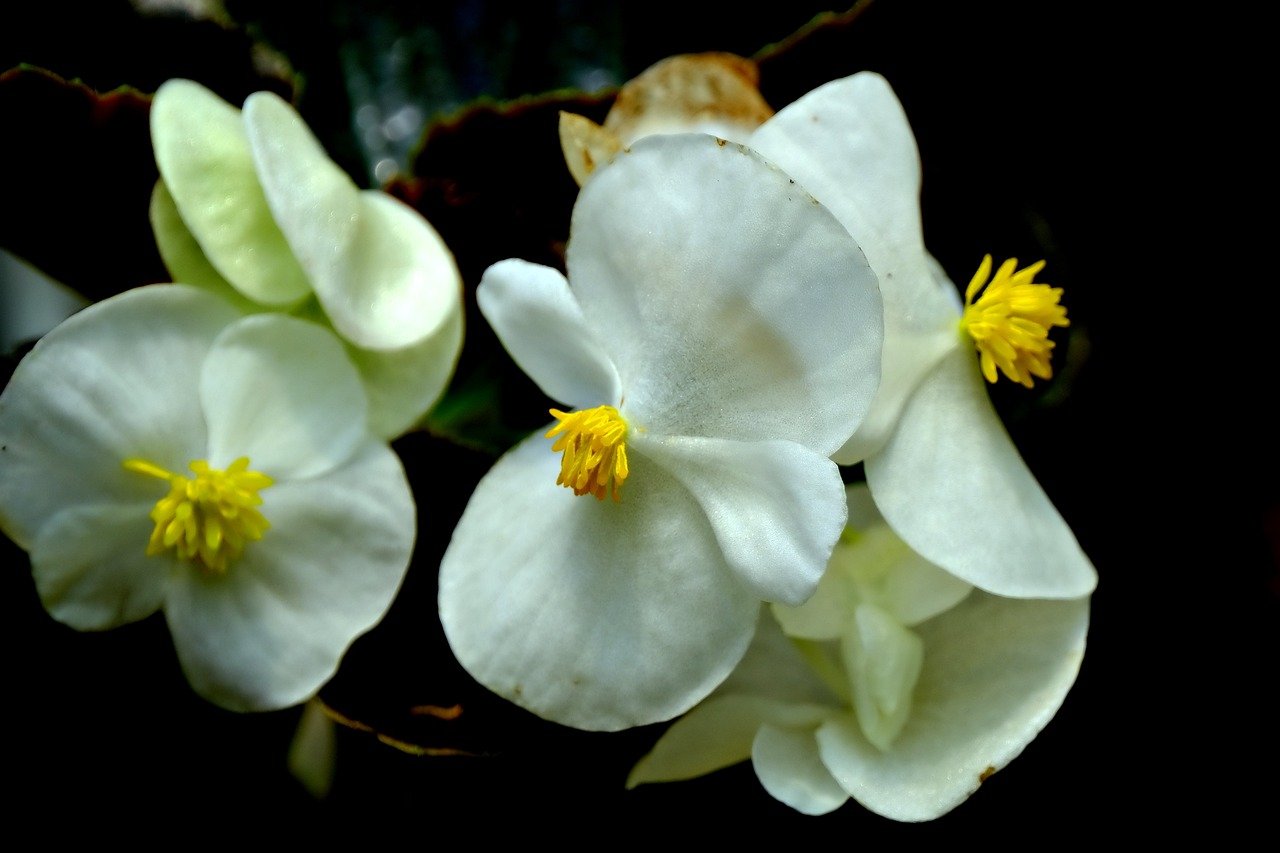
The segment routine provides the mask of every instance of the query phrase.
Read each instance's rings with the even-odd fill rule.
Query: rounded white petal
[[[370,349],[395,349],[416,344],[439,328],[460,306],[461,275],[441,237],[416,211],[382,192],[358,190],[349,177],[331,160],[296,111],[276,95],[259,91],[245,101],[244,124],[267,202],[334,327],[353,344]]]
[[[656,743],[653,749],[636,764],[626,781],[628,787],[651,782],[675,781],[693,778],[736,764],[751,757],[753,742],[760,727],[770,721],[783,725],[815,727],[833,712],[830,708],[814,705],[800,705],[776,699],[755,696],[727,695],[709,698],[673,724]]]
[[[797,605],[811,596],[825,570],[834,545],[845,525],[846,511],[843,486],[838,469],[828,458],[790,441],[747,442],[706,438],[655,436],[633,432],[629,449],[654,461],[684,485],[703,510],[730,568],[757,598]]]
[[[786,729],[764,724],[759,730],[752,746],[753,767],[762,785],[771,796],[803,814],[818,815],[830,813],[845,803],[850,797],[834,779],[822,763],[813,731]]]
[[[208,460],[214,468],[224,468],[239,457],[248,456],[251,468],[275,478],[297,479],[321,474],[345,462],[366,438],[366,400],[358,375],[337,338],[327,329],[306,321],[274,314],[246,317],[228,327],[213,343],[200,378],[200,399],[208,426]]]
[[[1015,758],[1056,713],[1074,681],[1083,656],[1088,619],[1088,600],[1052,601],[1004,599],[977,592],[957,607],[917,627],[925,646],[924,664],[914,696],[912,713],[904,729],[888,750],[881,752],[866,740],[852,716],[830,721],[817,731],[822,760],[842,786],[865,807],[894,820],[927,821],[946,813],[974,792],[985,777]]]
[[[359,372],[368,400],[369,429],[376,435],[388,439],[397,437],[415,425],[440,397],[451,379],[462,346],[464,314],[458,310],[443,325],[422,341],[409,347],[390,351],[361,349],[351,344],[346,345],[347,354]]]
[[[866,72],[821,85],[775,115],[752,135],[748,144],[793,177],[831,211],[859,243],[880,280],[886,313],[904,319],[907,328],[928,328],[955,315],[950,301],[931,273],[922,236],[919,201],[921,174],[919,155],[907,117],[887,81],[877,74]]]
[[[332,675],[350,642],[382,619],[406,572],[415,537],[415,505],[398,458],[387,446],[369,442],[346,465],[318,478],[278,483],[262,491],[262,511],[272,526],[261,541],[249,543],[240,559],[231,564],[226,576],[210,577],[191,566],[175,577],[164,608],[182,666],[196,692],[231,710],[269,710],[305,701]]]
[[[0,527],[21,546],[30,549],[41,527],[61,510],[85,504],[153,502],[158,480],[123,470],[123,461],[138,456],[176,472],[183,472],[190,461],[204,456],[207,435],[197,393],[201,367],[216,335],[240,314],[228,303],[194,288],[168,284],[136,288],[87,308],[48,333],[21,362],[0,398],[0,461],[6,475],[0,479]]]
[[[782,172],[743,147],[706,135],[647,137],[584,186],[574,213],[567,259],[570,281],[586,318],[619,372],[627,411],[635,415],[635,426],[663,435],[691,435],[751,441],[777,439],[795,440],[827,457],[844,443],[865,414],[878,383],[883,316],[875,277],[854,241],[826,210]]]
[[[546,718],[583,729],[614,730],[667,719],[690,708],[725,678],[746,649],[756,623],[758,600],[736,581],[701,510],[680,484],[642,456],[635,455],[620,503],[576,495],[555,483],[561,461],[538,432],[504,456],[479,484],[455,530],[440,569],[440,614],[445,631],[457,659],[482,685]]]
[[[187,80],[169,80],[157,90],[150,113],[152,141],[159,170],[186,224],[214,268],[246,296],[263,303],[279,305],[298,301],[312,289],[275,221],[263,193],[240,112],[197,83]]]
[[[618,404],[620,392],[618,374],[597,338],[597,332],[586,323],[579,305],[564,276],[555,269],[512,258],[491,266],[485,273],[475,295],[480,309],[517,365],[551,398],[575,408]]]
[[[41,528],[31,551],[32,573],[44,608],[56,619],[79,630],[102,630],[145,618],[160,608],[174,563],[170,556],[149,557],[145,554],[154,523],[149,516],[153,503],[83,505],[62,511]],[[160,498],[167,487],[160,483]]]
[[[1069,529],[1025,465],[991,405],[973,353],[957,349],[926,378],[908,404],[889,443],[866,463],[867,482],[885,519],[908,544],[928,560],[969,583],[996,594],[1019,597],[1070,598],[1090,593],[1096,584],[1096,572]]]
[[[907,118],[887,81],[875,73],[865,72],[818,87],[777,114],[755,132],[747,144],[781,167],[826,206],[858,242],[879,278],[885,313],[882,380],[876,398],[858,432],[834,455],[838,464],[852,465],[878,450],[890,433],[903,404],[926,371],[955,344],[954,286],[943,277],[939,280],[923,244],[919,203],[921,176],[919,156]]]

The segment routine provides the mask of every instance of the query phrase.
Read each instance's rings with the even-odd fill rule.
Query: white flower
[[[358,376],[332,333],[310,322],[269,313],[245,317],[226,301],[192,287],[159,285],[133,290],[87,308],[49,333],[20,364],[0,399],[0,528],[30,554],[36,586],[45,607],[58,620],[83,631],[111,628],[164,610],[183,669],[197,692],[225,707],[240,710],[277,709],[306,699],[331,676],[350,641],[382,618],[407,568],[415,533],[415,508],[398,457],[366,425],[366,399]]]
[[[446,386],[461,345],[462,321],[459,272],[441,238],[419,214],[382,191],[360,191],[328,157],[296,112],[272,92],[258,92],[246,99],[243,114],[194,81],[170,80],[158,89],[151,111],[152,142],[162,179],[152,198],[151,219],[160,251],[175,280],[211,289],[248,310],[280,310],[306,314],[334,326],[365,382],[372,430],[388,438],[402,432],[422,416]]]
[[[567,163],[580,184],[626,142],[645,132],[699,131],[708,121],[738,119],[738,131],[757,127],[743,142],[789,174],[833,213],[862,247],[881,284],[885,315],[882,379],[876,398],[860,428],[832,458],[846,466],[865,460],[867,481],[889,523],[914,549],[957,576],[998,595],[1069,599],[1090,593],[1096,584],[1096,572],[1067,526],[1022,461],[991,405],[977,366],[994,382],[998,371],[1029,387],[1033,376],[1049,377],[1050,327],[1067,324],[1058,289],[1030,283],[1041,263],[1016,273],[1010,260],[978,297],[992,267],[986,258],[966,293],[970,308],[962,310],[955,287],[924,248],[918,203],[922,170],[910,126],[888,83],[876,74],[862,73],[821,86],[765,121],[737,89],[714,104],[700,100],[699,92],[725,90],[711,84],[716,70],[685,56],[686,98],[656,98],[653,68],[623,88],[637,87],[633,100],[655,101],[656,118],[636,122],[612,110],[602,129],[580,116],[561,115],[561,140]]]
[[[834,458],[842,465],[864,460],[868,485],[888,523],[913,549],[954,575],[998,596],[1072,598],[1092,592],[1097,573],[1067,526],[1023,462],[990,403],[974,352],[977,339],[984,373],[994,382],[997,368],[1029,386],[1032,375],[1047,376],[1048,328],[1066,323],[1057,290],[1029,283],[1040,264],[1016,274],[1010,261],[970,309],[962,312],[955,288],[924,248],[919,208],[920,162],[909,124],[888,83],[877,74],[863,73],[820,86],[777,114],[754,132],[747,144],[790,173],[831,211],[863,248],[880,281],[885,309],[883,376],[876,400],[862,425]],[[972,304],[990,269],[986,259],[966,296]]]
[[[491,267],[479,288],[480,306],[518,364],[553,398],[575,410],[552,428],[556,444],[537,432],[502,458],[480,483],[460,521],[441,565],[440,609],[446,633],[457,658],[482,684],[545,717],[582,728],[615,729],[666,719],[689,708],[728,675],[751,639],[761,599],[799,603],[812,594],[845,521],[845,503],[838,471],[828,458],[855,427],[875,391],[880,345],[880,306],[876,283],[855,243],[818,203],[750,151],[711,136],[650,137],[590,180],[575,206],[567,257],[568,275],[513,259]]]
[[[671,727],[633,771],[628,785],[692,778],[750,758],[762,785],[776,798],[809,815],[831,812],[851,797],[881,815],[903,821],[929,820],[946,813],[972,794],[987,777],[1015,758],[1056,713],[1075,679],[1083,654],[1088,621],[1088,600],[1035,600],[1002,598],[977,591],[913,553],[884,523],[864,486],[849,487],[849,532],[837,546],[829,569],[813,598],[800,608],[773,607],[773,618],[762,616],[759,632],[738,668],[709,699]]]

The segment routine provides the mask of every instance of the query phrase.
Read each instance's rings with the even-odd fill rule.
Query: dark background
[[[441,833],[507,835],[533,826],[596,844],[602,826],[663,832],[677,816],[694,818],[711,836],[758,824],[835,828],[856,845],[864,834],[1014,840],[1097,830],[1114,818],[1153,832],[1253,813],[1252,798],[1275,797],[1236,772],[1247,764],[1274,778],[1279,514],[1274,422],[1260,410],[1276,386],[1269,336],[1271,278],[1238,250],[1245,233],[1193,193],[1222,173],[1222,158],[1197,135],[1225,112],[1232,90],[1203,87],[1224,66],[1212,52],[1217,23],[1172,37],[1163,7],[1102,8],[1083,3],[944,3],[880,0],[762,61],[762,91],[777,109],[824,81],[870,67],[890,79],[914,125],[924,165],[925,241],[954,280],[965,281],[984,253],[1049,261],[1044,279],[1064,288],[1073,326],[1060,345],[1056,381],[1031,393],[1001,385],[992,391],[1015,442],[1099,569],[1088,650],[1078,683],[1047,730],[968,802],[934,824],[901,827],[850,805],[820,823],[795,814],[762,792],[748,764],[691,782],[623,790],[625,775],[662,727],[605,736],[552,727],[485,697],[450,660],[434,617],[435,567],[460,508],[490,459],[420,433],[397,442],[414,484],[422,520],[419,548],[404,589],[384,624],[357,642],[324,697],[335,709],[412,743],[477,752],[479,757],[414,757],[359,731],[339,731],[337,779],[328,801],[312,802],[283,767],[297,711],[241,716],[209,706],[185,686],[161,617],[103,634],[79,634],[51,621],[37,602],[23,553],[0,542],[0,737],[17,796],[4,810],[21,824],[90,813],[144,827],[155,815],[228,830],[255,816],[296,832],[347,823],[427,840]],[[280,3],[227,3],[236,25],[134,17],[125,4],[102,3],[72,15],[62,6],[0,31],[0,70],[27,61],[104,93],[126,83],[147,93],[171,75],[199,78],[234,102],[264,85],[293,95],[303,115],[359,183],[372,181],[370,152],[351,116],[362,98],[422,105],[423,120],[483,94],[499,99],[561,88],[592,67],[619,83],[670,53],[721,49],[749,55],[802,27],[818,9],[809,3],[776,4],[766,11],[662,2],[493,4],[320,3],[302,20]],[[101,102],[78,90],[26,78],[0,83],[0,244],[97,297],[165,275],[149,242],[145,202],[153,180],[142,99]],[[405,139],[372,153],[403,162],[394,191],[418,205],[453,245],[470,288],[487,263],[513,255],[554,263],[575,189],[557,156],[553,104],[466,115],[433,132],[415,160]],[[478,424],[492,447],[541,421],[536,392],[515,377],[475,318],[455,388],[499,387],[499,422]],[[462,703],[467,711],[453,724],[408,715],[411,705]],[[378,64],[399,37],[409,54],[399,65]],[[608,96],[577,105],[601,117]],[[292,64],[264,63],[263,42]]]

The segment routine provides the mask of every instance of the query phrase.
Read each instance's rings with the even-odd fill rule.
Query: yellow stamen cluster
[[[552,408],[550,412],[559,422],[545,434],[546,438],[559,437],[552,446],[553,452],[563,452],[557,484],[573,489],[575,495],[591,494],[601,501],[610,491],[615,502],[620,500],[619,491],[629,473],[625,442],[628,426],[616,409],[610,406],[601,406],[568,414]]]
[[[979,352],[982,372],[990,384],[997,381],[997,369],[1013,380],[1030,389],[1033,385],[1032,375],[1046,380],[1052,377],[1050,358],[1054,343],[1048,339],[1049,330],[1055,326],[1069,326],[1065,307],[1059,304],[1063,289],[1033,282],[1034,277],[1046,264],[1042,260],[1018,271],[1016,259],[1005,260],[990,283],[986,283],[992,268],[992,256],[986,255],[966,290],[966,306],[959,325],[972,338]]]
[[[147,556],[153,556],[174,550],[179,558],[195,563],[209,574],[225,574],[231,560],[241,556],[247,542],[260,540],[271,525],[255,507],[263,503],[258,491],[273,485],[272,477],[248,469],[249,459],[241,456],[224,471],[211,468],[205,460],[192,461],[188,466],[195,476],[191,478],[171,472],[144,459],[132,458],[124,461],[123,467],[127,470],[168,481],[171,487],[169,493],[157,502],[150,515],[155,524],[147,549]]]

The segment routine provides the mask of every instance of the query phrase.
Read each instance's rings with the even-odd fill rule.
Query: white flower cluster
[[[988,285],[989,259],[969,289],[966,306],[924,247],[919,214],[920,164],[909,124],[886,81],[871,73],[831,82],[773,116],[730,59],[701,57],[662,65],[625,90],[604,128],[567,115],[561,129],[567,159],[581,183],[563,273],[514,258],[490,267],[477,287],[478,304],[513,359],[563,410],[500,459],[474,490],[440,566],[439,613],[456,658],[483,685],[545,718],[584,729],[613,730],[682,717],[633,771],[630,784],[684,779],[750,758],[766,790],[803,813],[828,813],[851,798],[896,820],[926,820],[950,810],[1023,749],[1062,704],[1082,659],[1095,570],[1014,449],[988,399],[982,376],[1047,377],[1050,327],[1067,325],[1059,294],[1008,262]],[[238,112],[193,82],[171,81],[155,97],[151,132],[162,179],[151,202],[156,239],[177,283],[140,288],[91,307],[42,339],[0,397],[0,528],[30,553],[39,594],[53,617],[81,629],[108,628],[164,610],[184,669],[198,692],[231,709],[273,709],[305,700],[333,673],[346,646],[384,614],[410,562],[416,515],[400,462],[385,442],[417,422],[446,386],[462,337],[459,275],[443,242],[419,215],[382,193],[356,190],[286,103],[259,92]],[[732,104],[692,103],[678,95],[684,79],[726,74],[734,85],[691,86],[692,92],[734,92]],[[862,461],[868,484],[845,489],[838,466]]]
[[[161,175],[151,209],[157,241],[177,283],[138,288],[89,307],[45,336],[19,365],[0,401],[0,529],[30,552],[37,591],[52,616],[83,631],[110,628],[164,611],[183,668],[196,691],[225,707],[244,711],[280,708],[306,700],[333,674],[346,647],[385,614],[407,570],[416,534],[415,507],[402,466],[386,442],[423,415],[446,385],[461,343],[461,282],[452,257],[432,228],[413,210],[384,194],[359,191],[327,157],[293,109],[269,92],[251,95],[242,114],[194,82],[174,80],[159,89],[152,110],[152,138]]]

